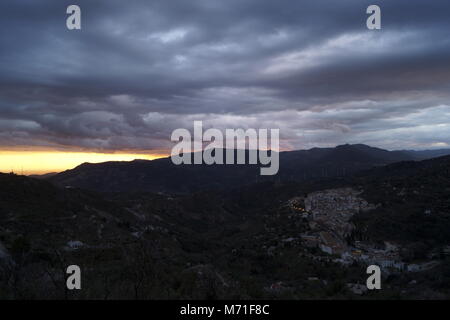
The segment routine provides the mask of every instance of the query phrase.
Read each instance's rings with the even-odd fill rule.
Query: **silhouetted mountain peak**
[[[98,191],[146,191],[176,193],[183,193],[201,190],[234,188],[244,185],[262,181],[281,180],[289,180],[306,181],[334,177],[344,177],[359,171],[382,165],[405,160],[413,160],[414,158],[406,152],[394,151],[389,151],[360,144],[351,145],[347,144],[331,148],[313,148],[309,150],[300,150],[280,153],[280,172],[275,176],[259,176],[259,165],[174,165],[169,157],[153,160],[116,161],[95,164],[85,163],[71,170],[66,171],[48,179],[62,186],[71,186]],[[226,155],[227,149],[221,151]]]

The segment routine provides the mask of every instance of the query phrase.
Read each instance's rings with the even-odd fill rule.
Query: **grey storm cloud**
[[[364,143],[387,148],[430,148],[450,144],[450,18],[450,2],[443,0],[430,2],[419,0],[376,1],[382,10],[382,30],[372,31],[366,28],[366,8],[374,1],[358,0],[337,1],[247,0],[64,1],[4,0],[0,3],[0,147],[33,146],[95,150],[160,150],[170,148],[170,133],[177,127],[191,128],[193,120],[203,120],[208,127],[227,128],[280,127],[283,148],[290,149],[346,143]],[[70,31],[65,27],[66,9],[69,4],[78,4],[82,11],[82,30]]]

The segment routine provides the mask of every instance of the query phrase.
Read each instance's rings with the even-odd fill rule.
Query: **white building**
[[[84,245],[84,243],[80,241],[76,240],[74,241],[68,241],[67,244],[68,249],[73,250],[77,250],[83,247]]]

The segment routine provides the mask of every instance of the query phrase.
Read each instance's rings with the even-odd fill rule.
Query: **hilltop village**
[[[438,261],[433,260],[431,255],[430,260],[426,261],[408,264],[402,261],[400,254],[401,246],[385,240],[383,246],[377,246],[368,242],[352,239],[352,233],[355,227],[351,220],[354,215],[360,212],[368,212],[378,206],[369,203],[360,196],[362,192],[351,188],[339,188],[314,192],[302,197],[294,197],[287,202],[286,206],[295,215],[300,215],[303,221],[307,222],[307,231],[300,234],[300,239],[304,246],[310,248],[318,248],[329,256],[325,260],[330,260],[345,266],[357,263],[368,265],[373,264],[380,266],[385,273],[397,272],[415,272],[428,270],[438,265]]]

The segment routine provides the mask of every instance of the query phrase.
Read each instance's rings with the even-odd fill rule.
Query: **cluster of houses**
[[[350,235],[354,227],[350,220],[354,214],[363,210],[369,210],[374,207],[358,195],[362,192],[349,188],[340,188],[314,192],[309,194],[305,197],[297,197],[288,201],[288,205],[292,210],[301,214],[303,218],[307,219],[310,231],[300,236],[307,247],[318,247],[323,251],[330,254],[341,254],[349,250],[348,249],[345,238]]]
[[[375,264],[381,267],[385,271],[403,271],[414,272],[423,271],[435,267],[439,262],[431,261],[420,264],[407,264],[401,261],[398,246],[388,242],[384,242],[384,249],[374,248],[369,245],[359,241],[355,241],[351,247],[346,239],[351,233],[354,227],[350,220],[353,215],[359,212],[373,209],[376,207],[360,197],[361,192],[350,188],[340,188],[320,191],[308,194],[304,197],[296,197],[289,200],[287,204],[293,212],[299,214],[308,221],[309,230],[301,235],[302,244],[307,247],[315,247],[328,254],[338,256],[332,261],[345,265],[350,265],[356,262],[361,262],[367,264]]]

